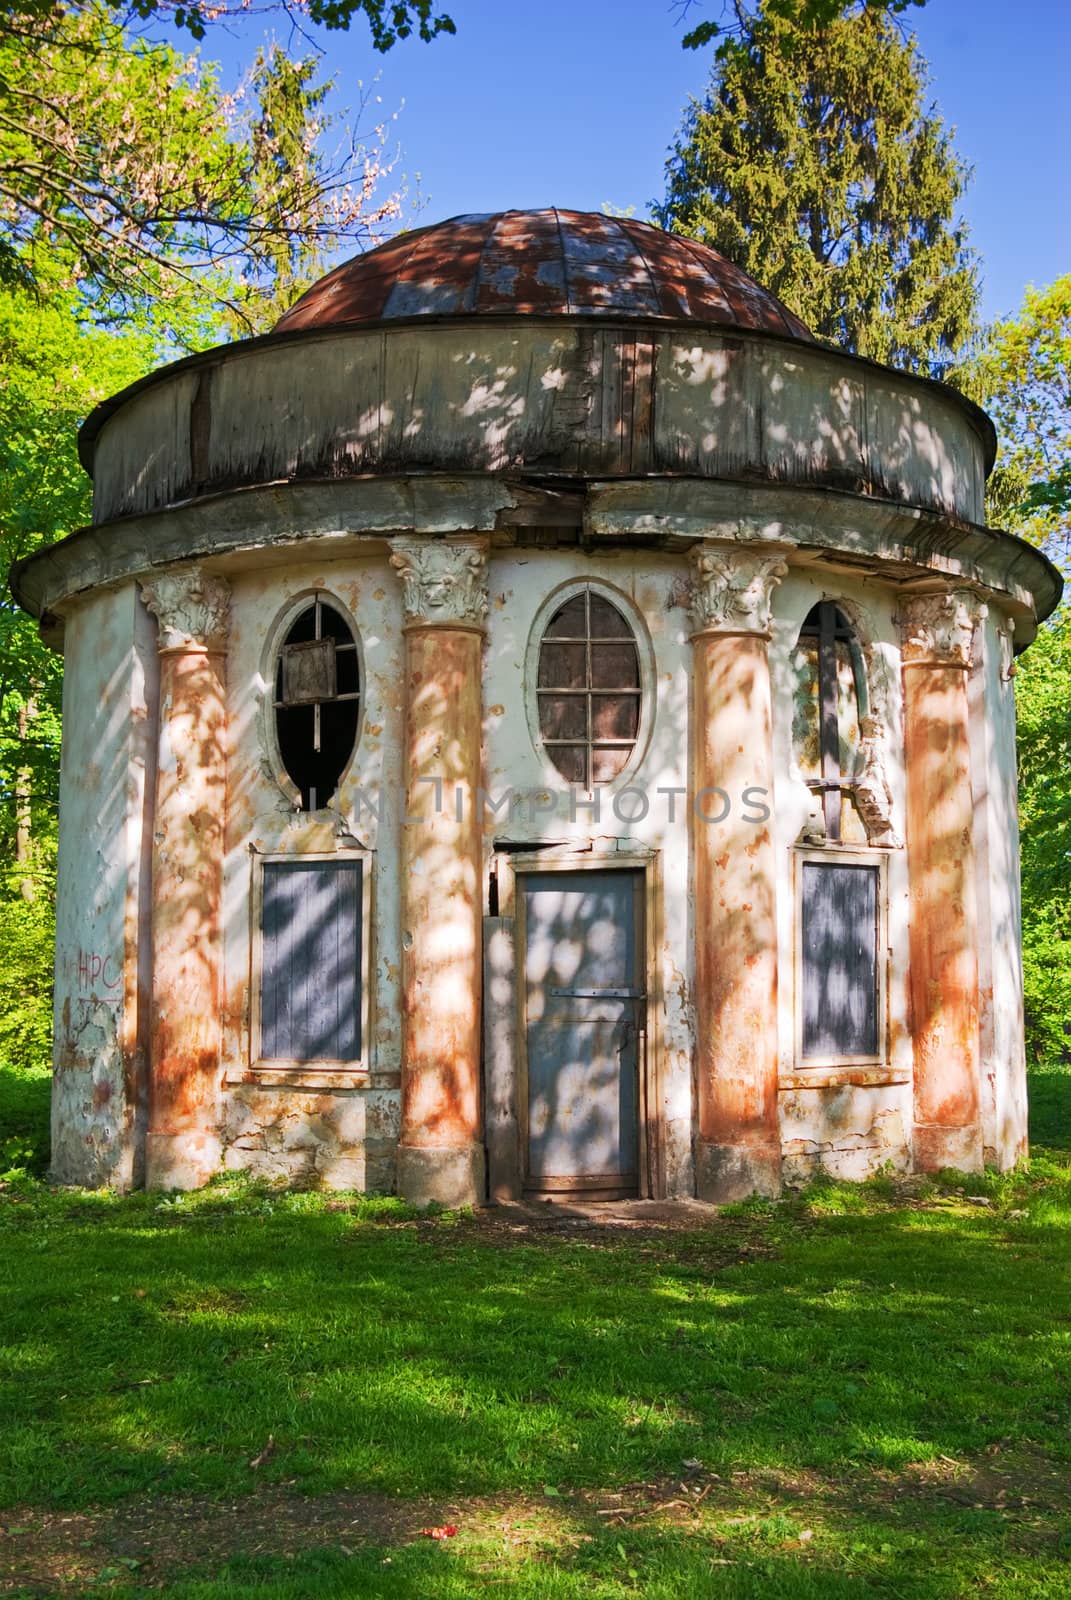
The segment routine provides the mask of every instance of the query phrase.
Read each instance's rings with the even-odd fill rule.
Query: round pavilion
[[[81,430],[81,456],[94,481],[94,524],[18,565],[13,589],[65,654],[52,1172],[58,1181],[186,1189],[226,1169],[456,1204],[528,1196],[740,1198],[812,1175],[1011,1165],[1026,1149],[1015,785],[1014,658],[1058,600],[1061,580],[1039,552],[984,523],[983,494],[995,438],[985,414],[950,389],[825,347],[774,297],[713,251],[634,220],[550,209],[464,216],[410,233],[342,265],[310,289],[269,334],[169,365],[98,407]]]

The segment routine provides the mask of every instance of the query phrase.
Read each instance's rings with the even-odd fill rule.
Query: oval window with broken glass
[[[275,672],[274,703],[278,750],[285,771],[301,795],[301,810],[314,811],[330,804],[352,756],[357,736],[360,705],[360,671],[356,638],[342,614],[318,593],[291,623],[280,648]]]
[[[536,688],[541,739],[548,758],[566,781],[587,789],[614,781],[623,771],[635,750],[640,724],[642,690],[637,646],[632,628],[620,610],[600,591],[587,586],[571,595],[551,617],[540,643]]]

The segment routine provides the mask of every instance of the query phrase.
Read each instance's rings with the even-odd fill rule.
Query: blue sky
[[[401,149],[400,167],[427,199],[419,221],[432,222],[457,213],[550,205],[598,210],[604,201],[646,217],[650,201],[661,196],[666,152],[689,96],[702,92],[711,54],[682,51],[675,10],[664,0],[443,0],[458,27],[457,37],[406,41],[384,57],[374,55],[362,22],[347,35],[315,33],[326,48],[325,69],[337,78],[339,103],[354,107],[378,71],[382,113],[400,112],[394,126]],[[975,171],[964,208],[984,272],[983,314],[989,319],[1016,310],[1026,282],[1045,283],[1071,268],[1071,194],[1068,104],[1071,81],[1071,0],[931,0],[908,16],[932,71],[931,93],[946,121],[956,128],[956,148]],[[228,67],[251,51],[256,32],[250,25],[231,43],[210,34],[205,54],[224,54]],[[693,16],[715,15],[716,0],[693,6]]]

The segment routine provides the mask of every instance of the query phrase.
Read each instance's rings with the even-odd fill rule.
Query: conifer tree
[[[885,14],[860,4],[824,28],[800,32],[766,4],[752,17],[746,31],[718,54],[707,93],[689,106],[667,164],[667,196],[654,212],[662,226],[712,245],[774,292],[822,338],[883,363],[940,376],[973,331],[978,300],[977,270],[957,208],[970,173],[953,150],[951,133],[924,99],[928,76],[913,39]]]

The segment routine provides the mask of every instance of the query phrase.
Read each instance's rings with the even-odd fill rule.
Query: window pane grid
[[[536,689],[541,741],[555,767],[567,780],[588,787],[613,780],[624,768],[635,745],[642,696],[636,642],[627,621],[609,600],[585,587],[557,610],[541,640]],[[582,612],[584,633],[576,631]]]

